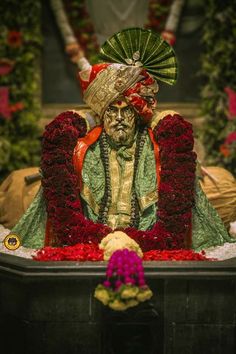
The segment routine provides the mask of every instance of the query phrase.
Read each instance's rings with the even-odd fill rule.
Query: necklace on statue
[[[105,190],[104,195],[101,202],[99,213],[98,222],[103,224],[107,224],[108,214],[109,208],[111,204],[112,200],[111,182],[109,166],[109,145],[107,139],[107,133],[103,132],[99,141],[101,152],[101,157],[104,168],[105,174]],[[142,128],[144,129],[139,130],[137,135],[135,152],[134,159],[134,169],[132,185],[131,208],[130,223],[129,227],[138,227],[139,221],[139,207],[137,197],[135,191],[135,179],[138,166],[139,159],[144,145],[147,132],[147,128]]]

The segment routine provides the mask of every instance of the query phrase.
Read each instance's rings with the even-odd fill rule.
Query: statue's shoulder
[[[76,145],[75,150],[76,153],[80,150],[84,148],[85,145],[86,147],[86,149],[93,144],[98,140],[102,132],[102,127],[100,126],[96,126],[90,130],[83,136],[79,138]]]
[[[155,141],[165,149],[166,147],[170,147],[177,152],[183,152],[192,151],[194,142],[193,131],[192,124],[188,121],[183,118],[180,114],[174,111],[168,110],[159,113],[154,117],[150,128]]]
[[[150,126],[153,130],[159,122],[164,118],[168,116],[172,116],[176,115],[180,116],[181,115],[177,112],[173,110],[166,110],[159,112],[157,111],[154,115],[151,121]]]
[[[86,132],[90,131],[95,127],[100,124],[100,121],[98,116],[90,109],[81,107],[82,108],[68,110],[60,113],[46,126],[46,130],[50,130],[61,125],[66,126],[74,125],[74,124],[78,126],[81,125],[86,126]]]
[[[87,127],[87,132],[91,131],[93,128],[101,124],[99,116],[94,112],[90,109],[85,107],[86,108],[80,108],[76,110],[72,110],[73,113],[77,114],[85,120]]]
[[[72,110],[68,110],[63,112],[58,115],[46,126],[43,134],[42,145],[42,149],[45,151],[57,150],[59,148],[63,149],[70,150],[71,147],[76,145],[77,140],[81,137],[85,136],[87,134],[88,128],[87,124],[84,118],[76,112]]]

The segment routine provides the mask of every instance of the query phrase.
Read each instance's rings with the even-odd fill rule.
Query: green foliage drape
[[[1,16],[0,29],[0,89],[9,93],[9,99],[0,97],[0,178],[4,176],[11,171],[25,166],[36,165],[39,163],[40,151],[39,132],[37,126],[37,122],[40,112],[40,75],[39,64],[42,38],[40,30],[41,24],[41,4],[40,0],[2,0],[0,3],[0,12]]]
[[[236,41],[236,1],[228,0],[207,0],[205,4],[206,12],[206,18],[203,30],[203,43],[205,46],[205,51],[202,57],[202,73],[205,80],[205,84],[202,91],[202,106],[203,114],[206,119],[203,129],[202,135],[203,141],[208,157],[208,164],[217,164],[223,166],[228,169],[236,175],[236,116],[230,114],[228,96],[225,90],[227,87],[236,92],[236,66],[235,53],[236,49],[235,45]]]

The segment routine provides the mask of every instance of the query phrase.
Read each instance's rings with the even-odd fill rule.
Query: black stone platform
[[[155,262],[145,263],[146,278],[154,294],[153,300],[119,314],[106,308],[93,298],[94,287],[104,278],[106,263],[48,262],[38,262],[0,253],[0,354],[7,354],[86,354],[227,354],[236,354],[236,258],[221,262]]]

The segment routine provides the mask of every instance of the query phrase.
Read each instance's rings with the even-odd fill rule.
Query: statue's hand
[[[109,234],[104,238],[103,239],[99,245],[99,248],[104,250],[104,260],[108,260],[111,256],[116,250],[125,249],[133,250],[134,251],[142,258],[143,255],[141,250],[138,244],[126,234],[124,232],[120,231],[116,231],[114,232]]]

